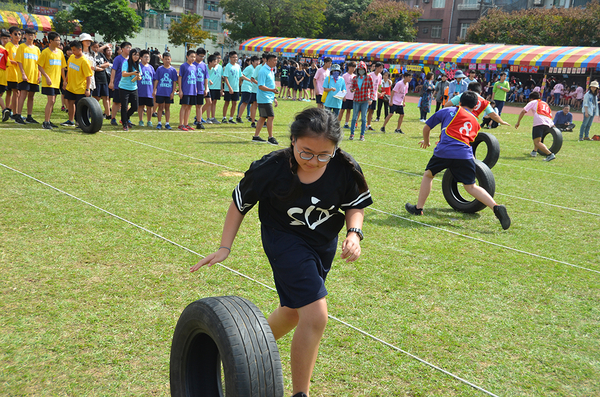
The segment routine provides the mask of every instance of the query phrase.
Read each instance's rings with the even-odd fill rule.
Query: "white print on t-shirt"
[[[290,208],[287,212],[289,216],[293,219],[290,223],[290,225],[297,226],[304,225],[308,226],[309,229],[314,230],[318,226],[326,221],[335,214],[338,212],[329,213],[336,207],[332,205],[329,209],[325,209],[319,208],[315,206],[321,200],[315,197],[311,197],[311,201],[313,205],[309,206],[306,210],[306,213],[302,208],[296,207]],[[313,223],[310,222],[309,217],[315,210],[319,212],[317,220]],[[295,214],[304,214],[304,221],[294,216]]]
[[[469,136],[469,134],[471,131],[473,127],[471,123],[469,122],[465,122],[463,126],[459,130],[460,133],[466,135],[464,136]]]

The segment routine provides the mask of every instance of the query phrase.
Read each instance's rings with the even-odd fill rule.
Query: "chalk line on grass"
[[[148,233],[162,240],[200,257],[204,258],[205,256],[191,249],[146,228],[78,197],[52,185],[2,163],[0,163],[0,166],[19,174],[43,185],[58,192],[105,213],[106,214]],[[368,337],[377,342],[381,343],[418,361],[463,383],[477,390],[494,397],[498,397],[497,395],[467,380],[402,349],[379,338],[332,315],[328,315],[328,317]],[[216,264],[235,274],[276,292],[276,289],[262,282],[220,263]]]

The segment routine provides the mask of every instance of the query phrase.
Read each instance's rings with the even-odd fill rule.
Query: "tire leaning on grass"
[[[551,153],[557,154],[560,150],[562,146],[563,142],[563,137],[562,132],[556,127],[554,127],[550,129],[545,131],[541,139],[542,144],[543,143],[545,138],[548,134],[552,134],[553,141],[552,145],[547,149],[549,149]]]
[[[78,100],[75,118],[81,129],[84,133],[93,134],[99,131],[102,126],[104,117],[103,112],[98,101],[91,97],[86,97]]]
[[[172,343],[170,361],[170,376],[171,396],[176,397],[184,396],[188,397],[197,396],[210,397],[215,396],[240,397],[282,397],[284,393],[282,369],[278,349],[269,324],[261,312],[251,301],[235,296],[209,297],[193,302],[184,309],[176,325]]]
[[[442,179],[442,189],[444,197],[450,206],[457,211],[465,213],[474,213],[483,210],[487,206],[469,195],[468,198],[464,198],[458,188],[458,183],[454,178],[450,170],[446,170]],[[495,193],[495,179],[491,170],[486,164],[479,160],[475,160],[476,170],[476,178],[477,184],[488,192],[493,197]]]
[[[471,144],[472,149],[474,157],[476,157],[476,150],[479,145],[483,142],[487,147],[487,153],[485,157],[481,162],[485,163],[491,170],[497,162],[499,158],[500,152],[500,147],[498,139],[494,135],[484,132],[479,132],[475,139]]]

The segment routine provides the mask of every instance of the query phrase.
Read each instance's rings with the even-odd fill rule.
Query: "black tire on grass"
[[[172,343],[170,361],[170,375],[171,397],[213,396],[242,397],[282,397],[284,393],[282,369],[278,349],[268,322],[260,311],[251,301],[235,296],[203,298],[192,303],[185,308],[177,322]],[[221,367],[224,371],[222,380]]]
[[[104,117],[103,112],[97,100],[91,97],[86,97],[78,100],[75,118],[84,133],[93,134],[99,131],[102,126]]]
[[[552,145],[547,149],[549,149],[551,153],[557,154],[560,150],[562,146],[563,142],[563,137],[562,132],[556,127],[554,127],[550,129],[545,131],[542,137],[541,142],[543,143],[545,138],[548,134],[552,134],[553,141]]]
[[[471,144],[473,154],[476,158],[476,150],[479,145],[483,142],[487,147],[487,153],[485,157],[481,162],[485,163],[491,170],[497,162],[499,158],[500,152],[500,147],[498,139],[493,135],[489,133],[483,132],[479,132],[477,136]]]
[[[483,210],[487,206],[469,195],[468,198],[463,197],[458,188],[458,184],[450,170],[446,170],[442,179],[442,189],[444,197],[450,206],[457,211],[465,213],[474,213]],[[476,177],[477,185],[484,189],[493,197],[495,193],[495,179],[492,172],[486,164],[479,160],[475,160],[476,170]]]

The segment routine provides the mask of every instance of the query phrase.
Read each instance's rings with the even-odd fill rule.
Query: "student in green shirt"
[[[509,83],[506,79],[507,76],[505,72],[500,73],[500,81],[496,82],[493,88],[493,98],[496,104],[496,108],[498,109],[498,115],[501,115],[502,111],[506,98],[506,94],[510,91],[510,87]]]

